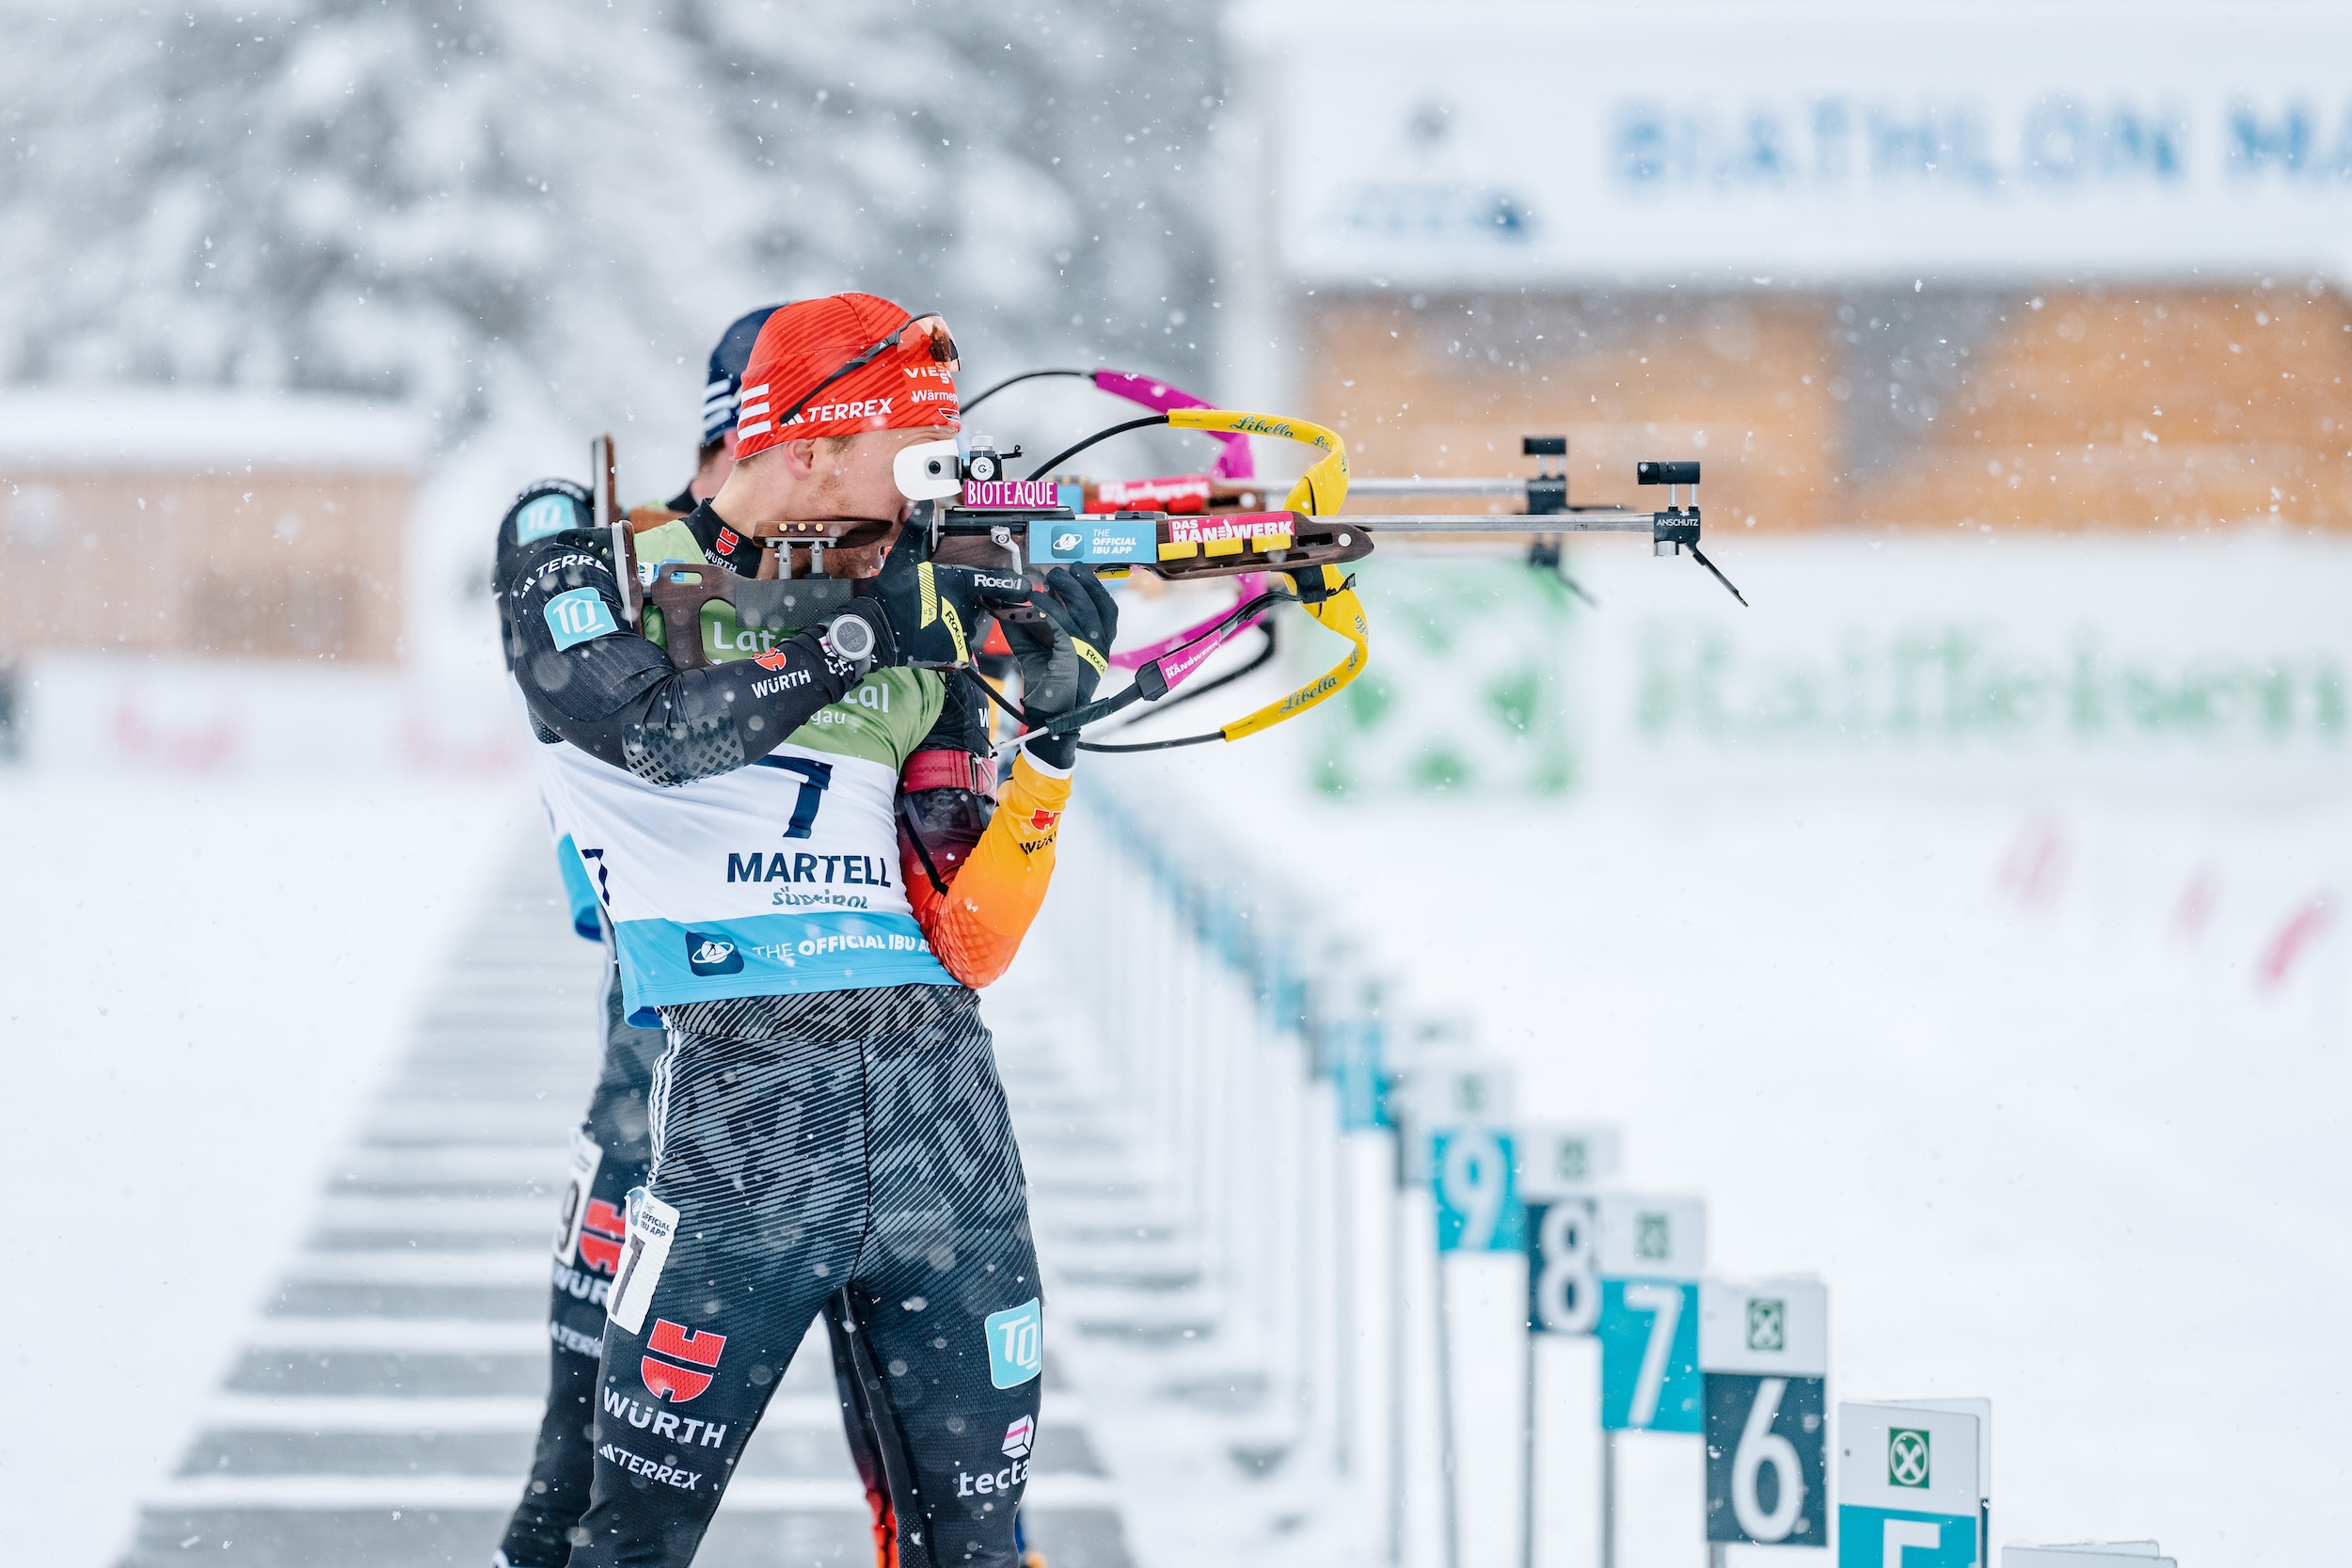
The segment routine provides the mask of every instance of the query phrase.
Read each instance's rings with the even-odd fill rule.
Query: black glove
[[[923,531],[913,522],[906,526],[875,577],[858,582],[856,591],[866,604],[880,604],[893,632],[895,657],[887,661],[929,668],[951,668],[970,664],[974,646],[985,634],[984,586],[1008,580],[1003,573],[986,574],[968,568],[936,565],[924,559]]]
[[[1118,607],[1091,567],[1055,567],[1029,601],[1043,618],[1001,623],[1023,674],[1023,709],[1033,731],[1089,702],[1107,667],[1107,655],[1116,638]],[[1072,734],[1027,741],[1027,748],[1039,760],[1065,770],[1073,764],[1078,736]]]

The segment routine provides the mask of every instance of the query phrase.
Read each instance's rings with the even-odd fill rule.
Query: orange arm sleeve
[[[999,978],[1009,966],[1044,897],[1054,869],[1058,825],[1070,794],[1071,780],[1039,768],[1025,751],[1017,758],[987,830],[957,870],[946,895],[939,894],[912,852],[902,852],[902,877],[918,924],[937,958],[958,981],[977,990]]]

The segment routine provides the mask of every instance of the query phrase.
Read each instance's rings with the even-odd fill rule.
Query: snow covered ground
[[[1521,1115],[1622,1120],[1630,1184],[1707,1196],[1712,1272],[1733,1277],[1813,1270],[1832,1290],[1832,1400],[1931,1394],[1993,1398],[1995,1540],[2155,1536],[2188,1563],[2320,1560],[2352,1452],[2330,1416],[2352,1389],[2352,1355],[2334,1322],[2352,1291],[2346,1173],[2332,1146],[2352,1051],[2352,936],[2335,900],[2352,885],[2352,808],[2331,785],[2341,742],[2322,727],[2280,741],[2280,788],[2266,787],[2256,741],[2207,770],[2126,792],[2046,747],[2010,773],[1998,754],[1949,779],[1925,751],[1872,773],[1780,744],[1768,776],[1685,751],[1675,788],[1627,764],[1573,795],[1390,793],[1339,804],[1307,787],[1337,717],[1326,712],[1242,745],[1089,763],[1080,794],[1114,781],[1206,845],[1223,874],[1351,936],[1417,1015],[1458,1019],[1469,1039],[1517,1067]],[[24,770],[0,775],[0,808],[15,830],[0,957],[11,984],[5,1035],[19,1220],[0,1292],[27,1416],[0,1435],[0,1485],[28,1560],[97,1567],[119,1543],[133,1499],[171,1460],[240,1323],[303,1222],[321,1161],[383,1062],[489,855],[536,831],[527,789],[497,780],[266,783]],[[1629,1465],[1629,1567],[1696,1560],[1694,1465],[1655,1453]],[[1470,1295],[1465,1390],[1506,1385],[1509,1303]],[[1507,1412],[1481,1407],[1466,1424],[1473,1490],[1507,1462]],[[1559,1480],[1557,1568],[1580,1561],[1581,1475]],[[1604,570],[1587,578],[1628,622],[1641,602]],[[2273,619],[2259,633],[2291,651],[2306,622]],[[1568,673],[1587,687],[1627,663],[1612,654]],[[1509,1518],[1471,1490],[1473,1529]],[[1235,690],[1200,705],[1220,718],[1252,705]],[[1741,562],[1751,587],[1773,576],[1760,548]],[[1417,657],[1391,630],[1375,656]]]
[[[537,808],[520,784],[332,781],[283,786],[166,775],[128,778],[0,772],[0,816],[11,829],[0,947],[8,990],[0,1051],[9,1092],[10,1240],[0,1296],[18,1416],[0,1432],[0,1506],[8,1517],[8,1560],[54,1568],[103,1568],[124,1544],[136,1497],[161,1477],[186,1439],[196,1408],[219,1377],[237,1332],[310,1214],[323,1162],[402,1034],[426,978],[490,868],[533,824]]]

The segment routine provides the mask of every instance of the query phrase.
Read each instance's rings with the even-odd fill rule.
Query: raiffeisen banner
[[[1345,699],[1307,730],[1316,787],[1345,797],[1550,795],[1586,789],[1683,801],[1783,787],[2029,800],[2051,790],[2134,799],[2276,803],[2343,799],[2352,768],[2352,543],[2280,531],[2195,536],[1935,534],[1920,530],[1879,536],[1830,532],[1792,540],[1727,531],[1710,552],[1749,595],[1752,609],[1733,603],[1694,563],[1593,543],[1572,549],[1569,567],[1599,604],[1586,606],[1507,548],[1418,555],[1385,548],[1357,569],[1375,629],[1374,662]]]
[[[2352,274],[2352,6],[2336,5],[1688,3],[1317,5],[1237,12],[1235,37],[1251,59],[1278,184],[1273,235],[1285,271],[1305,282],[1389,286],[1682,280],[1738,286],[1852,278],[2239,277],[2278,270]]]

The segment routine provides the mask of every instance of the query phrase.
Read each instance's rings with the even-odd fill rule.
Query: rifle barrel
[[[1541,515],[1409,515],[1336,514],[1325,520],[1333,524],[1356,523],[1376,537],[1393,534],[1408,535],[1475,534],[1544,535],[1581,532],[1653,532],[1656,515],[1646,512],[1596,509]]]
[[[1350,496],[1413,496],[1475,498],[1526,498],[1528,482],[1524,479],[1350,477],[1348,488]]]

